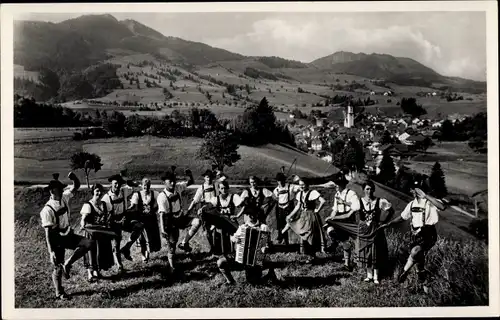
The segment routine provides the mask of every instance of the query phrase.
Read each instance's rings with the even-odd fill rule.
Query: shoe
[[[430,289],[425,284],[423,287],[423,290],[425,294],[429,294]]]
[[[149,261],[149,259],[150,255],[148,251],[146,252],[142,255],[142,261],[145,263]]]
[[[133,261],[132,257],[130,255],[130,248],[122,248],[120,251],[120,252],[124,257],[126,259],[130,261]]]
[[[341,270],[349,272],[353,271],[353,267],[352,266],[344,265],[343,266],[341,269]]]
[[[179,243],[177,247],[182,250],[189,253],[190,252],[192,251],[192,248],[190,247],[188,243]]]
[[[71,265],[65,264],[61,266],[63,274],[67,280],[68,279],[70,278]]]
[[[94,270],[92,273],[94,277],[98,279],[102,277],[99,271]]]
[[[374,281],[374,284],[379,284],[379,281],[376,279],[374,279],[373,283]]]
[[[374,279],[368,277],[364,279],[364,282],[369,282],[373,280]]]
[[[87,280],[89,283],[92,283],[97,281],[98,280],[97,277],[96,277],[93,275],[92,275],[88,277]]]
[[[56,295],[56,299],[63,300],[69,300],[72,298],[64,292],[63,293]]]
[[[401,272],[398,276],[398,281],[399,283],[403,283],[406,279],[408,275],[408,271],[405,271]]]

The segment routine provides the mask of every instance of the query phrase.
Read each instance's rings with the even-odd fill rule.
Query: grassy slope
[[[196,179],[200,179],[199,175],[209,166],[209,162],[203,161],[196,158],[196,153],[203,140],[194,138],[174,139],[164,139],[152,137],[140,137],[123,139],[115,138],[82,142],[77,141],[55,142],[36,144],[16,144],[14,149],[15,181],[44,182],[54,170],[63,172],[69,170],[69,160],[72,154],[79,151],[84,151],[98,154],[101,158],[104,165],[101,171],[91,174],[91,178],[101,180],[123,169],[127,168],[131,177],[139,177],[144,174],[150,175],[155,180],[172,165],[178,166],[180,172],[189,167],[193,172]],[[242,157],[234,166],[225,169],[226,173],[234,180],[246,179],[250,175],[273,177],[279,170],[281,166],[289,167],[294,158],[298,158],[296,169],[297,174],[312,174],[311,168],[318,170],[320,174],[332,172],[333,168],[323,161],[292,150],[284,147],[270,145],[260,148],[241,146],[238,151]]]
[[[393,281],[395,276],[389,274],[379,287],[361,282],[365,275],[355,272],[351,274],[340,271],[340,250],[333,256],[321,255],[319,265],[311,266],[303,264],[304,257],[294,253],[280,253],[269,256],[282,280],[279,284],[254,287],[245,284],[243,272],[234,273],[239,284],[233,288],[218,287],[224,280],[218,275],[214,259],[209,261],[206,255],[207,242],[199,232],[191,242],[195,253],[191,256],[180,254],[178,267],[186,273],[183,281],[172,279],[165,275],[167,265],[164,251],[154,254],[152,261],[146,265],[140,263],[138,248],[133,248],[134,263],[125,262],[126,268],[130,270],[121,280],[114,277],[112,271],[103,273],[109,278],[94,284],[88,284],[84,279],[85,274],[80,261],[76,264],[73,277],[64,283],[67,290],[75,295],[71,302],[47,302],[47,298],[53,295],[50,279],[50,265],[48,261],[42,231],[38,224],[38,213],[47,195],[39,189],[15,188],[16,242],[16,307],[226,307],[335,307],[398,306],[487,305],[487,248],[479,242],[469,239],[454,240],[440,232],[440,240],[429,256],[429,268],[434,274],[431,294],[426,297],[417,291],[417,286],[413,275],[405,285],[398,285]],[[402,257],[398,255],[398,249],[407,245],[408,239],[398,232],[388,231],[391,262],[395,275]],[[78,225],[78,204],[88,197],[87,192],[80,192],[72,208],[73,225]],[[327,199],[331,199],[331,190],[321,190]],[[273,227],[274,219],[272,213],[267,222]],[[382,197],[385,192],[378,190]],[[190,191],[187,198],[194,192]]]

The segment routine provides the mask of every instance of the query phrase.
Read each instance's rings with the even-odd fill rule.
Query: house
[[[407,139],[412,136],[409,133],[405,132],[404,132],[398,136],[398,140],[402,143],[408,145],[412,144],[407,140]]]
[[[311,143],[311,148],[316,151],[321,151],[323,148],[323,144],[321,140],[319,139],[313,139]]]
[[[435,128],[441,128],[442,124],[443,121],[438,121],[440,122],[436,122],[432,124],[432,127]]]

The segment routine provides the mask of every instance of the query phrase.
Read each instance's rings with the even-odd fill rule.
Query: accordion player
[[[246,266],[262,266],[265,256],[270,237],[270,232],[261,230],[261,229],[246,225],[243,225],[240,235],[237,237],[237,241],[235,247],[235,261]]]

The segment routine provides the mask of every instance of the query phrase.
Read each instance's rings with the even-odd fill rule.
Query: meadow
[[[50,276],[51,270],[42,229],[39,225],[38,213],[48,195],[40,188],[16,187],[15,193],[15,304],[17,308],[71,307],[90,308],[118,308],[247,307],[403,307],[488,305],[488,276],[487,245],[473,238],[444,219],[438,225],[439,240],[428,256],[428,269],[432,275],[429,295],[423,294],[413,273],[404,285],[396,283],[396,276],[406,257],[403,252],[408,243],[408,225],[404,223],[386,232],[389,246],[390,264],[378,286],[361,281],[366,276],[360,269],[350,273],[341,270],[341,249],[333,254],[320,254],[317,264],[309,265],[304,263],[305,257],[295,252],[279,252],[268,256],[279,277],[279,282],[254,286],[246,285],[243,272],[233,272],[237,283],[234,287],[223,286],[223,277],[218,273],[215,261],[207,255],[207,242],[201,231],[190,241],[194,251],[189,255],[180,253],[177,258],[177,268],[183,272],[183,277],[168,276],[165,250],[153,254],[151,261],[146,264],[140,262],[138,249],[134,246],[132,252],[133,262],[124,261],[127,273],[119,279],[112,270],[103,273],[104,279],[96,283],[88,283],[85,279],[86,274],[81,261],[74,266],[72,279],[64,280],[65,287],[73,296],[71,301],[54,301]],[[71,204],[73,224],[78,233],[80,204],[89,197],[88,191],[81,190]],[[331,189],[318,189],[327,199],[328,203],[320,214],[323,218],[327,215],[333,194]],[[194,189],[189,189],[182,200],[185,207],[193,194]],[[272,211],[267,222],[271,227],[275,227],[274,213]],[[377,195],[389,198],[388,192],[378,188]],[[393,202],[399,211],[404,205],[403,201]],[[359,192],[360,185],[349,186]],[[292,243],[297,238],[292,236]]]
[[[16,181],[29,181],[33,183],[46,181],[53,171],[67,171],[70,167],[70,158],[73,153],[82,151],[95,153],[101,157],[103,165],[103,169],[90,176],[92,181],[100,181],[121,170],[126,169],[131,177],[139,178],[143,175],[148,175],[155,180],[173,165],[178,167],[179,172],[183,172],[187,167],[192,170],[196,179],[201,180],[200,174],[211,164],[207,161],[196,158],[197,152],[202,142],[200,138],[162,138],[146,136],[135,138],[112,138],[81,141],[51,142],[32,144],[14,144],[14,176]],[[238,150],[242,158],[232,167],[225,168],[225,172],[234,180],[245,180],[251,175],[258,175],[262,177],[273,177],[279,171],[281,166],[285,166],[287,170],[296,157],[296,165],[291,169],[291,173],[312,175],[317,174],[332,173],[336,170],[327,163],[290,147],[275,145],[268,145],[261,148],[240,146]],[[76,173],[83,179],[81,172]]]

